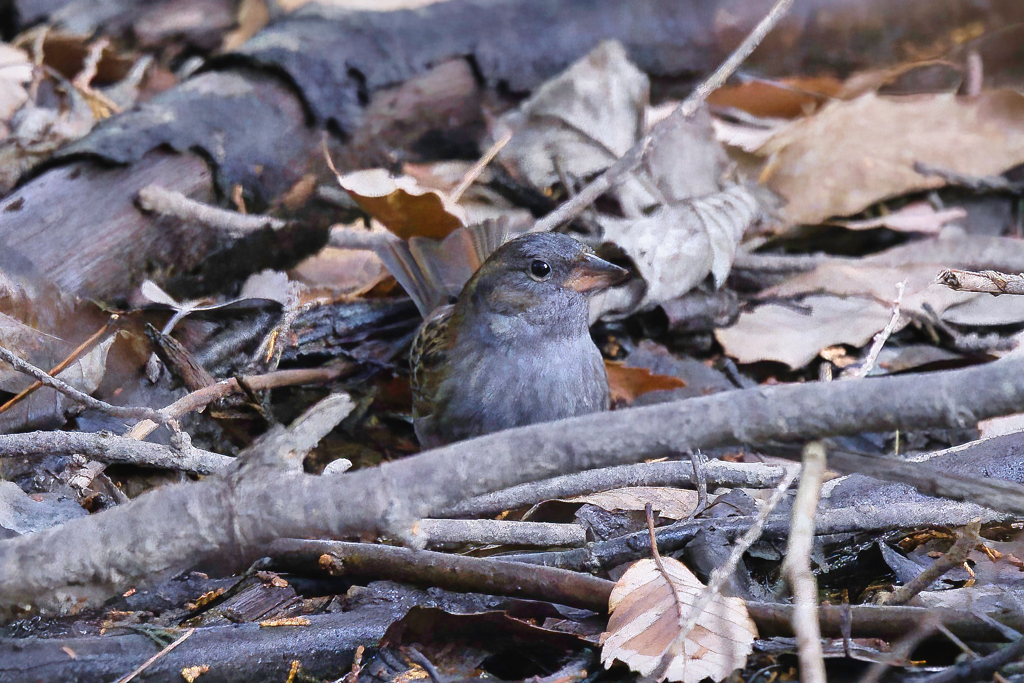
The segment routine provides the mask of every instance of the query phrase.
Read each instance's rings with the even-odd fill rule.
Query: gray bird
[[[589,299],[597,293],[628,280],[630,272],[597,257],[591,249],[571,237],[553,233],[536,233],[520,236],[499,247],[464,286],[455,304],[436,309],[423,323],[412,346],[411,356],[414,427],[422,445],[428,448],[513,427],[607,410],[609,406],[609,387],[603,360],[588,331]]]

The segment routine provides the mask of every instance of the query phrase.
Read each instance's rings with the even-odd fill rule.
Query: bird
[[[595,294],[628,281],[631,272],[598,257],[589,247],[567,235],[556,233],[527,233],[503,243],[482,264],[463,287],[454,303],[437,308],[427,316],[414,339],[410,354],[414,430],[423,448],[431,448],[510,428],[607,410],[609,406],[609,385],[603,359],[589,332],[589,301]]]

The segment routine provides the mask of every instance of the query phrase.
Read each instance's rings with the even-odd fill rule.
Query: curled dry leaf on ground
[[[682,681],[686,683],[698,683],[706,677],[718,682],[745,664],[758,632],[741,599],[718,595],[705,608],[688,634],[680,633],[684,620],[689,617],[689,607],[694,605],[706,588],[694,574],[679,561],[664,556],[661,561],[668,576],[668,581],[653,558],[641,560],[632,565],[615,584],[609,600],[610,617],[607,630],[602,637],[602,662],[609,668],[616,659],[646,677],[655,675],[657,680]]]

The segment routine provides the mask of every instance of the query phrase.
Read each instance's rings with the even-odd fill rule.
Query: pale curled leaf
[[[502,116],[497,123],[498,134],[507,130],[515,131],[512,140],[498,155],[498,160],[515,175],[537,188],[547,188],[560,180],[560,173],[576,178],[589,177],[604,170],[627,151],[636,140],[648,98],[648,77],[628,60],[624,47],[619,42],[609,41],[601,44],[562,73],[542,85],[517,109]]]
[[[671,587],[653,559],[641,560],[632,565],[614,586],[609,601],[610,616],[607,631],[602,637],[602,662],[607,668],[617,659],[645,677],[659,672],[659,679],[696,683],[708,677],[717,682],[745,664],[758,633],[741,599],[717,595],[700,615],[691,631],[683,638],[682,647],[677,647],[682,620],[689,616],[689,607],[696,603],[706,587],[681,562],[665,557],[661,561],[672,582]]]
[[[757,200],[745,186],[736,185],[714,194],[661,207],[648,216],[635,220],[611,218],[600,219],[604,232],[604,240],[619,247],[636,265],[647,286],[639,301],[633,302],[633,308],[647,308],[680,297],[712,273],[716,286],[720,286],[730,271],[737,247],[745,231],[759,216],[760,210]]]
[[[422,187],[410,176],[393,177],[385,169],[368,169],[338,176],[338,182],[361,208],[399,237],[406,239],[416,236],[443,239],[455,230],[468,222],[465,211],[442,192]]]

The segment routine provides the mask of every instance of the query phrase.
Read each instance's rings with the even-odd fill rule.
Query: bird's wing
[[[413,416],[424,416],[432,414],[437,384],[441,376],[440,370],[447,363],[449,352],[453,343],[451,321],[454,306],[448,305],[437,309],[429,315],[421,326],[412,344],[410,355],[411,377],[410,381],[413,397]]]

